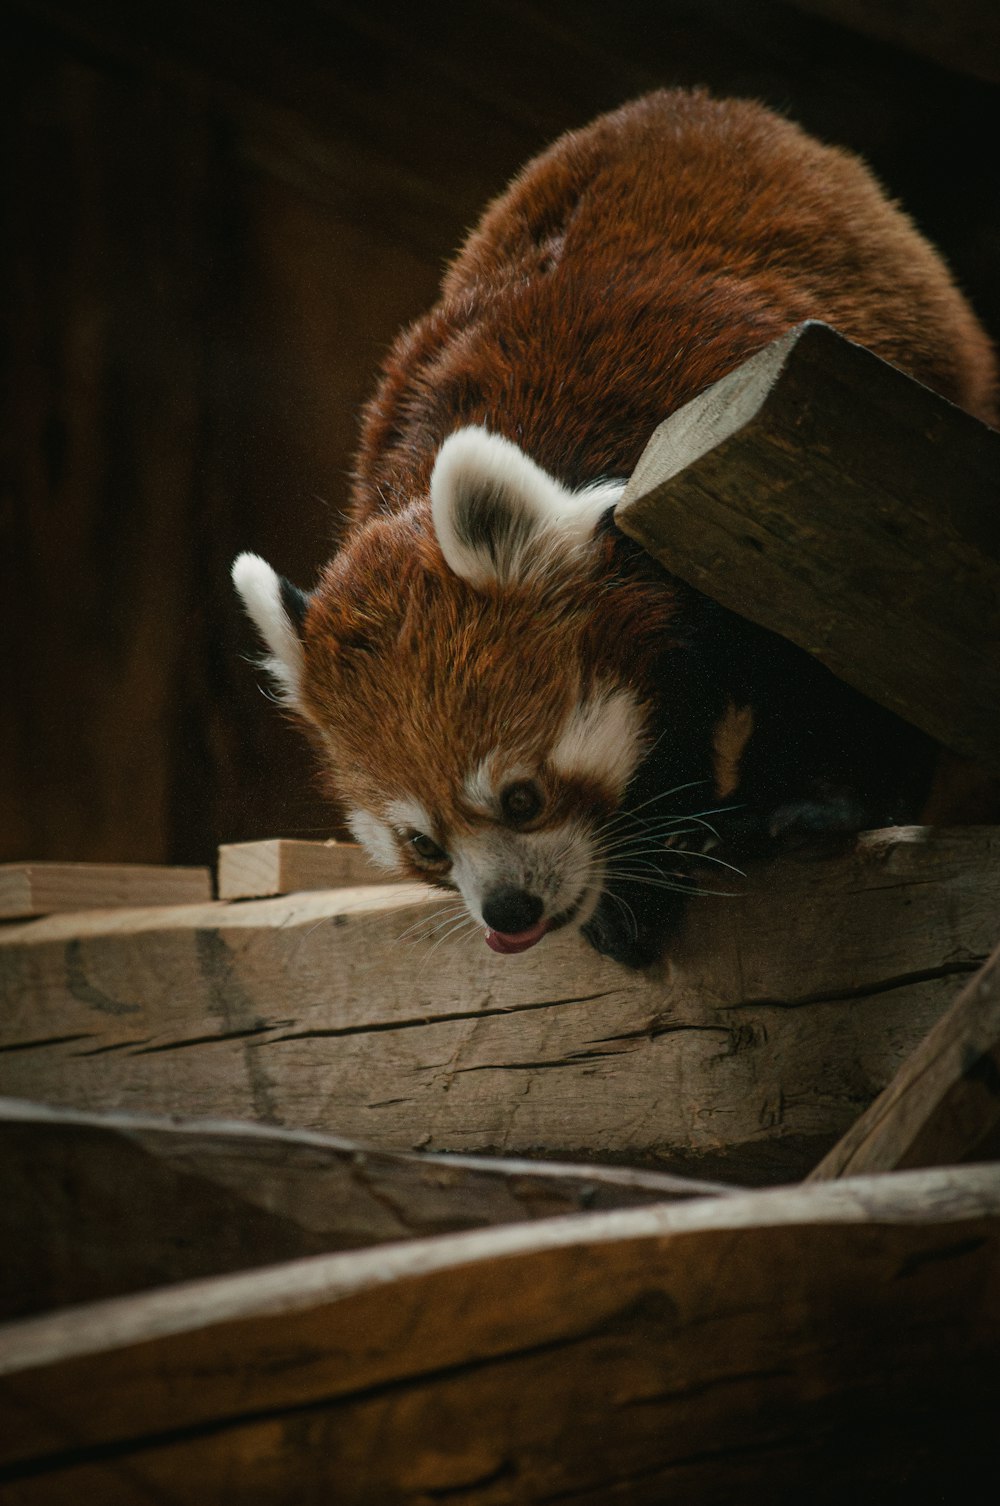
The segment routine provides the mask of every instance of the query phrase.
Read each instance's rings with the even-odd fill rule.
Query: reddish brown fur
[[[630,474],[652,430],[665,416],[793,325],[812,317],[829,323],[988,422],[996,420],[996,377],[992,348],[940,259],[854,155],[822,144],[755,102],[714,100],[704,92],[657,92],[562,138],[529,165],[489,210],[452,265],[436,307],[397,340],[365,419],[353,501],[356,520],[424,495],[436,447],[459,423],[481,423],[511,439],[567,485]]]
[[[629,474],[657,423],[789,327],[808,318],[824,320],[986,420],[995,418],[995,370],[990,346],[940,260],[854,156],[818,143],[756,103],[716,101],[700,91],[655,93],[561,139],[527,168],[491,207],[449,270],[438,305],[397,340],[365,418],[354,489],[352,529],[313,597],[306,622],[305,706],[330,736],[342,796],[376,811],[394,794],[416,793],[458,830],[474,821],[457,794],[471,765],[495,746],[539,758],[581,690],[577,666],[593,681],[608,673],[649,700],[654,660],[669,632],[675,602],[661,580],[641,565],[615,584],[610,538],[597,562],[556,587],[477,592],[446,569],[431,526],[426,488],[440,442],[461,425],[482,424],[518,445],[568,486]]]
[[[616,574],[613,537],[609,534],[575,576],[561,577],[556,585],[527,584],[515,590],[477,590],[444,568],[424,509],[411,508],[394,519],[374,519],[349,550],[330,563],[308,613],[306,700],[314,721],[332,733],[337,748],[337,792],[351,803],[375,811],[392,797],[418,794],[452,831],[468,830],[478,818],[461,800],[462,782],[475,764],[496,748],[533,765],[545,756],[569,710],[604,679],[629,686],[644,705],[654,694],[654,663],[668,636],[675,605],[652,561],[622,579]],[[556,823],[567,816],[564,781],[557,781],[548,790],[546,821]],[[593,791],[589,803],[598,805],[608,792]],[[435,749],[436,764],[428,768],[427,748]],[[623,663],[621,644],[630,649]]]

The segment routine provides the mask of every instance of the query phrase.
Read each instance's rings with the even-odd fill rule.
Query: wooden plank
[[[791,331],[659,425],[615,513],[619,525],[678,575],[727,607],[807,649],[844,680],[929,733],[946,746],[995,770],[1000,768],[1000,435],[824,325],[809,322]]]
[[[25,918],[67,911],[205,902],[212,899],[211,870],[199,867],[174,867],[162,865],[37,862],[0,864],[0,919]]]
[[[695,897],[666,963],[639,975],[598,957],[579,937],[564,933],[517,957],[497,957],[471,924],[454,931],[457,902],[414,885],[337,891],[256,901],[42,920],[0,929],[0,1092],[74,1107],[227,1116],[333,1131],[382,1148],[654,1162],[663,1168],[727,1180],[777,1181],[803,1176],[881,1091],[953,998],[956,980],[976,970],[998,941],[1000,833],[993,829],[898,829],[865,835],[850,854],[817,861],[797,854],[753,870],[738,897]]]
[[[374,867],[364,850],[358,844],[336,841],[320,842],[283,839],[221,845],[218,850],[218,893],[221,900],[267,897],[301,891],[386,883],[391,879]]]
[[[812,1172],[809,1181],[906,1168],[923,1167],[1000,1158],[1000,948],[960,992],[954,1004],[911,1055],[891,1083]]]
[[[9,1318],[161,1285],[338,1250],[354,1249],[421,1236],[598,1209],[622,1208],[732,1192],[722,1185],[623,1168],[575,1167],[557,1163],[379,1152],[333,1136],[235,1122],[117,1114],[81,1114],[17,1100],[0,1099],[0,1318]]]
[[[454,1497],[471,1506],[546,1500],[650,1506],[661,1501],[799,1500],[804,1479],[810,1501],[873,1500],[959,1500],[995,1449],[1000,1323],[1000,1178],[996,1166],[918,1172],[523,1224],[302,1261],[68,1310],[0,1329],[0,1483],[10,1506],[89,1500],[112,1506],[139,1503],[324,1501],[389,1505]]]

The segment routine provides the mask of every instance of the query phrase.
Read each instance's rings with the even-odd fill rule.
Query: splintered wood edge
[[[964,985],[951,1009],[934,1026],[887,1087],[808,1176],[809,1182],[899,1169],[957,1163],[975,1154],[983,1144],[992,1144],[1000,1126],[1000,946],[981,969]]]
[[[360,845],[336,841],[326,842],[277,838],[265,840],[221,845],[218,850],[218,893],[221,900],[237,900],[268,897],[294,892],[393,883],[393,877],[377,869]]]
[[[52,913],[208,902],[212,897],[212,880],[209,868],[160,865],[38,862],[0,863],[0,919],[27,919]]]

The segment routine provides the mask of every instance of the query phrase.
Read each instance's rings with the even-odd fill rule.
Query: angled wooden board
[[[861,691],[910,721],[956,752],[1000,771],[1000,434],[821,323],[796,327],[673,415],[656,430],[616,510],[616,522],[680,577],[739,614],[793,641]]]
[[[732,1191],[720,1185],[623,1168],[567,1166],[559,1163],[380,1152],[332,1136],[225,1121],[118,1114],[86,1114],[0,1098],[0,1320],[160,1285],[326,1252],[581,1211],[637,1206]]]
[[[810,1180],[908,1168],[1000,1159],[1000,949],[961,989],[956,1001],[914,1051],[878,1099],[865,1111],[810,1175]]]
[[[379,1506],[458,1499],[468,1506],[521,1506],[525,1501],[655,1506],[668,1501],[699,1503],[983,1500],[970,1490],[994,1456],[1000,1387],[1000,1168],[978,1167],[861,1179],[645,1209],[576,1216],[323,1257],[72,1309],[0,1329],[0,1488],[6,1506],[53,1506],[89,1500],[105,1506],[227,1506],[234,1501]]]
[[[847,856],[819,861],[792,856],[751,873],[741,897],[695,899],[666,964],[639,975],[600,958],[576,936],[554,936],[520,957],[496,957],[473,926],[448,934],[454,903],[413,886],[296,895],[280,899],[89,916],[86,927],[58,917],[0,930],[0,1091],[68,1106],[245,1118],[343,1134],[380,1148],[635,1161],[726,1181],[780,1181],[804,1175],[882,1089],[996,944],[1000,920],[1000,835],[994,829],[942,831],[902,828],[868,835]]]

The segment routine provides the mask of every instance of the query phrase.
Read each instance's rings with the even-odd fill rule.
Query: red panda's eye
[[[419,859],[425,862],[432,863],[447,862],[448,854],[429,837],[422,833],[415,833],[408,839],[411,847]]]
[[[525,781],[510,785],[501,795],[501,810],[504,819],[512,824],[523,824],[537,816],[543,805],[543,798],[537,786],[530,782]]]

